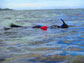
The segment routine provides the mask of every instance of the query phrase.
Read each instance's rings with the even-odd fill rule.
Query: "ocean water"
[[[84,9],[55,9],[53,10],[22,10],[4,11],[0,11],[0,63],[53,63],[63,63],[67,60],[65,59],[61,60],[61,59],[56,60],[56,58],[57,57],[52,57],[58,55],[65,56],[70,55],[68,56],[73,56],[80,55],[84,56]],[[65,21],[70,27],[66,29],[51,29],[49,28],[45,31],[44,31],[40,29],[32,29],[32,26],[37,25],[44,25],[48,26],[55,25],[61,25],[62,23],[60,19],[64,19]],[[24,27],[17,28],[13,28],[8,30],[4,30],[4,27],[10,27],[10,24],[12,23],[23,26]],[[51,59],[53,58],[53,62]]]

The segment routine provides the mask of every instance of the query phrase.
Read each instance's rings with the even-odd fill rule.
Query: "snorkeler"
[[[55,29],[56,28],[68,28],[69,26],[65,23],[63,19],[60,20],[64,23],[60,26],[58,25],[53,25],[49,27],[47,26],[38,25],[31,27],[34,28],[41,28],[39,29],[47,30],[47,28]],[[10,26],[10,28],[6,28],[6,27],[3,29],[8,30],[12,28],[22,27],[24,26],[17,25],[12,23]]]

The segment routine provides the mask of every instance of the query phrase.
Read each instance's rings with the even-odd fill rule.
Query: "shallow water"
[[[72,10],[74,9],[67,9],[69,10],[63,9],[65,10],[30,10],[26,11],[28,10],[8,11],[0,11],[0,63],[29,63],[27,62],[32,63],[51,63],[53,62],[51,61],[46,61],[45,59],[41,61],[41,59],[39,60],[37,60],[38,56],[40,58],[50,56],[56,55],[60,55],[64,56],[69,55],[73,56],[78,55],[83,55],[84,57],[84,9],[78,9]],[[63,23],[60,20],[61,18],[64,19],[67,24],[70,25],[70,28],[66,29],[50,29],[49,27],[47,31],[44,31],[40,29],[32,29],[31,27],[35,25],[45,25],[49,26],[55,24],[60,25]],[[8,26],[12,23],[14,23],[18,25],[26,26],[28,27],[14,28],[9,30],[5,30],[2,28],[6,27],[10,27]],[[52,60],[55,61],[52,63],[58,63],[56,60]],[[64,61],[61,62],[63,63]],[[60,62],[59,63],[62,63]]]

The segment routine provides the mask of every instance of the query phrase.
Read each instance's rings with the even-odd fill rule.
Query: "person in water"
[[[60,26],[58,25],[53,25],[49,27],[47,26],[38,25],[31,27],[34,28],[38,28],[43,29],[52,28],[50,29],[57,28],[68,28],[69,26],[65,23],[63,19],[60,20],[64,23]],[[3,28],[6,30],[13,28],[22,27],[24,26],[17,25],[12,23],[10,26],[12,28]]]

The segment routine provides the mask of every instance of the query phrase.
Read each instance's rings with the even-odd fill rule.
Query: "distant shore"
[[[0,11],[7,10],[12,10],[14,9],[4,8],[5,9],[0,8]]]

